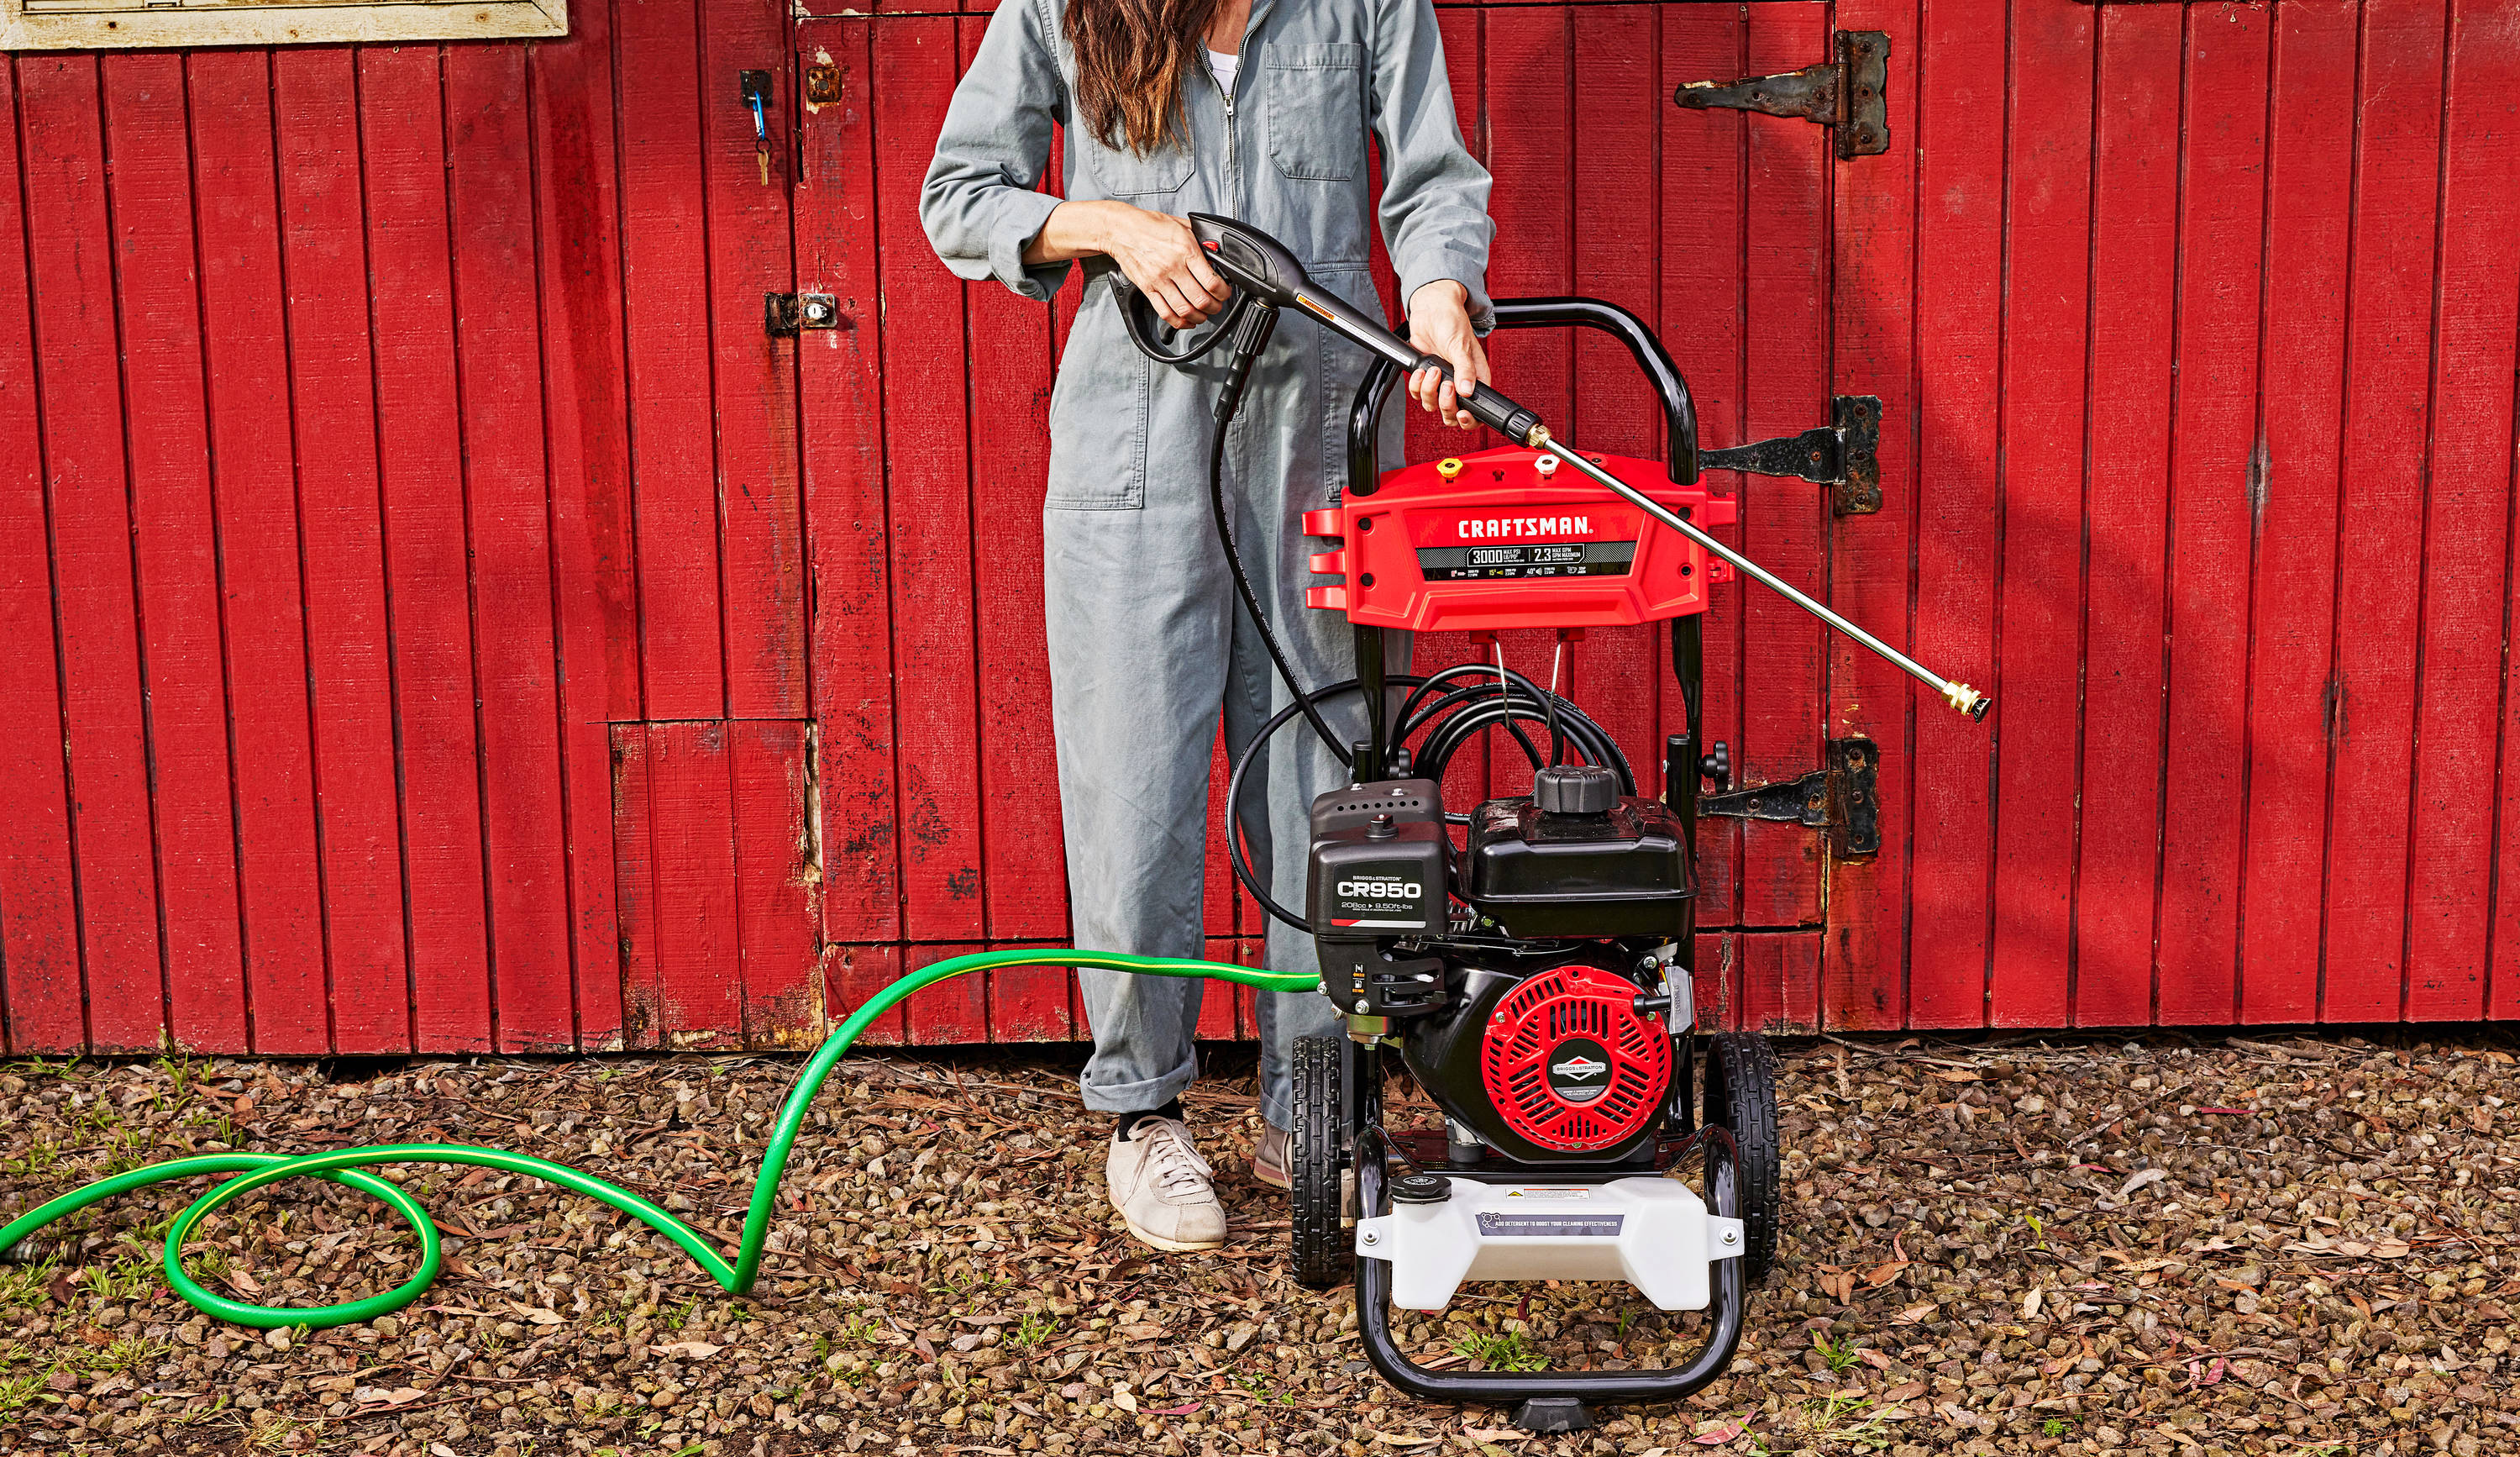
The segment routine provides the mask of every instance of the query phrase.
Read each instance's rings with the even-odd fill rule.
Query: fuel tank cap
[[[1598,816],[1609,814],[1617,802],[1619,788],[1616,772],[1604,765],[1557,765],[1544,767],[1535,772],[1533,793],[1536,805],[1545,814]]]

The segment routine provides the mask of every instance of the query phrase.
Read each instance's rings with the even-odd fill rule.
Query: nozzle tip
[[[1966,713],[1975,721],[1983,721],[1992,706],[1992,697],[1979,693],[1968,685],[1955,680],[1946,684],[1944,695],[1946,701],[1952,707]]]

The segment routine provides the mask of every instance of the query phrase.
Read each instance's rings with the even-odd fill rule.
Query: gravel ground
[[[1784,1051],[1785,1246],[1732,1374],[1680,1407],[1622,1411],[1581,1437],[1526,1438],[1500,1412],[1423,1407],[1388,1391],[1362,1363],[1348,1295],[1313,1296],[1285,1277],[1283,1205],[1243,1171],[1256,1121],[1248,1053],[1225,1050],[1189,1104],[1232,1208],[1230,1247],[1205,1256],[1163,1256],[1129,1243],[1101,1200],[1101,1124],[1075,1104],[1070,1050],[852,1060],[829,1087],[782,1198],[782,1247],[751,1298],[730,1299],[666,1243],[598,1206],[477,1169],[404,1169],[448,1234],[447,1272],[422,1304],[364,1328],[257,1334],[205,1321],[164,1292],[152,1238],[199,1186],[153,1191],[84,1214],[47,1263],[0,1266],[0,1448],[34,1451],[321,1452],[499,1457],[575,1454],[1450,1452],[1504,1454],[1945,1451],[2340,1454],[2520,1452],[2514,1324],[2520,1079],[2502,1035],[2463,1040],[1803,1044]],[[0,1210],[14,1212],[112,1168],[232,1146],[276,1152],[438,1138],[501,1143],[607,1173],[731,1236],[792,1060],[484,1061],[13,1065],[0,1071]],[[301,1183],[221,1215],[194,1267],[250,1299],[312,1302],[372,1293],[408,1272],[412,1240],[348,1191]],[[1698,1317],[1662,1318],[1600,1287],[1472,1287],[1442,1319],[1402,1324],[1420,1360],[1571,1367],[1672,1364],[1696,1343]]]

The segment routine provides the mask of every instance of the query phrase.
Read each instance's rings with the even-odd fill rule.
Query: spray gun
[[[1153,343],[1152,307],[1114,271],[1115,285],[1122,287],[1130,332],[1142,350],[1165,362],[1187,362],[1229,336],[1237,340],[1236,396],[1250,357],[1266,340],[1278,308],[1297,309],[1335,333],[1409,371],[1433,367],[1451,379],[1450,367],[1435,355],[1422,353],[1380,323],[1311,281],[1300,262],[1274,238],[1238,220],[1205,213],[1191,213],[1192,232],[1218,273],[1240,294],[1220,327],[1199,346],[1168,354]],[[1552,447],[1568,464],[1661,524],[1727,562],[1931,688],[1952,707],[1983,720],[1993,700],[1959,681],[1943,677],[1724,543],[1680,515],[1606,471],[1569,441],[1554,436],[1538,415],[1484,384],[1461,401],[1463,410],[1507,438],[1532,449]],[[1243,317],[1254,306],[1258,316]]]

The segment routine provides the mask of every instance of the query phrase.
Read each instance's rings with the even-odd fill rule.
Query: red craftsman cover
[[[1353,623],[1422,631],[1628,625],[1705,611],[1710,585],[1731,579],[1730,567],[1566,465],[1554,452],[1501,448],[1385,472],[1375,493],[1305,515],[1307,534],[1334,539],[1334,549],[1312,556],[1312,570],[1340,580],[1308,588],[1308,606],[1344,612]],[[1667,480],[1659,461],[1593,455],[1590,460],[1703,527],[1732,524],[1735,502]]]

